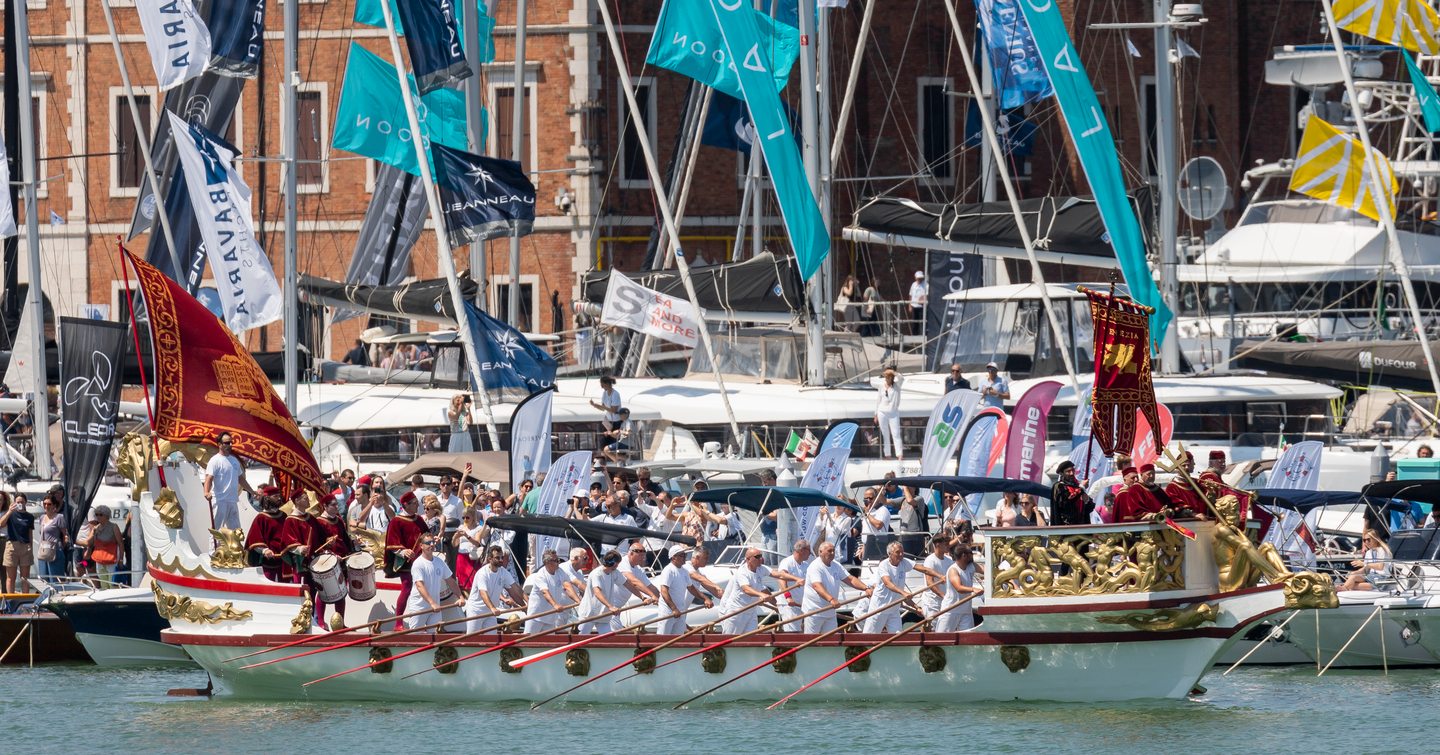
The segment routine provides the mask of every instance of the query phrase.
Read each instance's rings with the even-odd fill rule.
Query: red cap
[[[1122,471],[1122,476],[1128,476],[1134,474],[1138,475],[1139,471],[1133,466],[1127,466]]]
[[[1187,450],[1184,454],[1184,458],[1188,461],[1194,463],[1194,458],[1192,453]]]
[[[322,507],[338,501],[337,496],[333,493],[327,493],[319,499],[319,503]]]
[[[271,496],[278,495],[282,492],[279,487],[274,485],[264,485],[258,491],[261,496]]]
[[[418,499],[412,491],[407,491],[399,497],[399,504],[403,507],[412,504],[418,504],[419,503]]]
[[[1226,453],[1222,450],[1212,450],[1209,454],[1209,460],[1219,460],[1224,461],[1226,458]]]
[[[1143,465],[1139,469],[1139,473],[1144,474],[1156,471],[1156,466],[1152,463],[1148,463]]]

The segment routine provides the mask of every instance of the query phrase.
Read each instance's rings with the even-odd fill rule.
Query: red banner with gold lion
[[[1119,450],[1127,451],[1133,447],[1137,421],[1136,409],[1148,419],[1157,448],[1163,448],[1164,442],[1159,435],[1160,424],[1151,374],[1148,324],[1149,308],[1132,301],[1081,287],[1081,291],[1089,298],[1094,329],[1095,376],[1091,394],[1092,408],[1092,433],[1101,450],[1108,456]]]
[[[322,486],[320,470],[289,411],[258,364],[222,322],[202,304],[156,268],[136,258],[122,247],[122,253],[134,270],[147,308],[154,353],[155,393],[154,434],[178,442],[214,442],[223,431],[231,433],[235,454],[268,465],[285,488],[290,481],[318,491]]]

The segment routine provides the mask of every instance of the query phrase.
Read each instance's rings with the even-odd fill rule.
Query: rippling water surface
[[[1332,672],[1317,680],[1314,668],[1250,669],[1205,678],[1208,693],[1189,700],[1097,705],[1045,703],[881,705],[859,700],[849,704],[793,704],[771,713],[754,704],[738,703],[675,711],[661,707],[556,705],[532,713],[526,705],[272,703],[168,697],[171,688],[205,686],[204,672],[160,669],[109,670],[88,666],[52,666],[33,669],[0,668],[0,752],[103,751],[189,753],[363,753],[395,750],[416,752],[619,753],[638,755],[681,753],[846,752],[852,753],[1005,752],[1229,752],[1433,752],[1436,729],[1432,712],[1440,696],[1440,671]]]

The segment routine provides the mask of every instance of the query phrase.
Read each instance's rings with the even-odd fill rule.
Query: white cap
[[[923,279],[924,277],[924,273],[920,271],[916,271],[915,276],[916,279]]]
[[[994,368],[998,370],[998,365],[995,361],[991,361],[986,364],[986,369]]]
[[[575,546],[570,550],[569,554],[569,558],[573,559],[577,556],[583,555],[588,551],[585,547]]]

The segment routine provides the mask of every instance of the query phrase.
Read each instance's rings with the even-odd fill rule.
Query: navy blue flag
[[[400,23],[407,32],[405,36],[410,55],[412,71],[421,95],[443,87],[452,85],[469,77],[471,73],[463,51],[453,0],[407,0],[395,4]]]
[[[481,156],[432,142],[431,153],[448,237],[453,246],[516,234],[523,236],[531,232],[535,215],[535,188],[518,162]]]
[[[476,376],[486,392],[497,398],[521,398],[553,386],[557,370],[557,363],[551,355],[528,340],[519,330],[483,312],[468,299],[465,303],[467,321],[479,364],[480,374]]]
[[[207,4],[206,23],[212,38],[212,53],[210,68],[219,74],[243,78],[254,78],[257,74],[262,58],[266,0],[210,0]]]
[[[739,99],[715,90],[702,128],[701,139],[702,144],[749,154],[754,138],[754,128],[746,103]],[[798,144],[800,143],[798,119],[788,104],[782,102]]]

